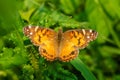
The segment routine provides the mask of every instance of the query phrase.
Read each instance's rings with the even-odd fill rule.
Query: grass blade
[[[86,80],[97,80],[95,77],[89,70],[82,61],[78,58],[76,58],[76,59],[71,61],[71,64],[79,71],[80,71],[85,79]]]

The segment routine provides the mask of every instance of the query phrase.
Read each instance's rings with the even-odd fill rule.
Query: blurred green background
[[[120,26],[120,0],[3,0],[5,1],[0,0],[0,80],[120,80]],[[27,25],[31,25],[48,27],[53,29],[57,31],[58,27],[62,27],[64,31],[71,29],[83,29],[81,28],[97,30],[98,34],[99,34],[97,39],[89,44],[89,46],[84,49],[80,50],[79,56],[76,59],[66,63],[58,61],[51,62],[47,61],[39,55],[38,48],[38,47],[33,46],[29,39],[24,36],[23,31],[23,27]]]

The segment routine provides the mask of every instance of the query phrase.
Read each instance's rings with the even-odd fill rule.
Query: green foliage
[[[3,1],[1,0],[0,3],[0,80],[97,80],[119,80],[120,78],[120,70],[119,66],[120,59],[119,61],[120,53],[120,38],[119,34],[120,30],[120,4],[119,6],[120,1],[118,0],[9,0]],[[49,27],[55,30],[56,32],[60,27],[65,31],[71,29],[80,28],[93,29],[97,31],[99,35],[98,36],[97,40],[91,42],[89,46],[85,49],[84,50],[80,50],[80,54],[79,55],[76,59],[66,63],[58,61],[55,61],[51,62],[47,61],[39,55],[38,48],[38,47],[33,46],[33,45],[28,38],[26,38],[23,34],[23,27],[27,25],[33,25],[38,26]]]

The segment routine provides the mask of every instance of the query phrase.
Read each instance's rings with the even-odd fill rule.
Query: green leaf
[[[117,48],[109,46],[105,46],[101,48],[103,50],[109,53],[110,54],[106,54],[108,55],[113,54],[111,55],[115,54],[120,55],[120,48]],[[104,55],[105,55],[105,54],[104,53]]]
[[[120,18],[120,7],[119,2],[120,4],[119,0],[100,0],[101,4],[105,9],[107,13],[108,16],[109,14],[109,17],[113,18],[111,19]]]
[[[19,50],[12,49],[10,48],[11,49],[7,48],[3,48],[3,53],[0,53],[1,54],[0,59],[0,63],[1,67],[5,68],[9,68],[15,65],[20,65],[24,63],[26,63],[27,59],[28,58],[24,56],[19,52],[23,52],[19,49]]]
[[[108,18],[104,12],[104,11],[101,6],[99,2],[99,0],[93,0],[95,1],[91,0],[87,0],[86,5],[86,13],[87,11],[89,21],[94,25],[95,25],[99,35],[98,38],[99,36],[98,41],[98,42],[103,43],[106,41],[103,39],[101,39],[101,36],[108,37],[109,33],[110,35],[109,28],[108,26],[112,26],[110,19]]]
[[[85,79],[86,80],[97,80],[95,77],[89,70],[81,60],[77,57],[77,58],[71,61],[71,63],[77,70],[81,72],[81,73]]]
[[[17,8],[15,6],[16,1],[14,0],[12,1],[14,2],[7,0],[4,2],[5,1],[0,1],[0,11],[1,9],[0,14],[0,37],[4,36],[4,35],[8,34],[14,30],[15,30],[16,25],[20,20],[19,21],[20,17],[18,13]]]

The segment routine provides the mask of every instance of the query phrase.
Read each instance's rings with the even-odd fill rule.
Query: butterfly
[[[63,34],[62,30],[60,30],[57,32],[56,32],[53,30],[49,28],[45,28],[36,26],[27,26],[25,27],[24,27],[23,31],[26,36],[30,38],[31,42],[36,46],[39,46],[39,51],[40,55],[49,61],[53,61],[57,59],[64,62],[67,62],[77,57],[79,52],[79,49],[82,49],[86,47],[90,41],[91,41],[95,40],[98,34],[96,31],[89,29],[90,30],[84,29],[77,29],[65,31]]]

